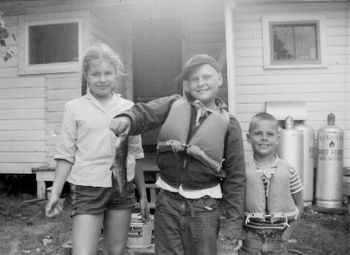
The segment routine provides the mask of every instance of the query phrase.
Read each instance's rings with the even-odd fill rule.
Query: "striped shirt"
[[[269,180],[276,170],[278,166],[278,161],[279,163],[280,159],[277,155],[274,156],[276,156],[274,161],[273,161],[269,167],[265,168],[261,168],[254,159],[253,157],[251,161],[255,164],[257,171],[261,177],[265,188],[265,194],[268,187]],[[292,167],[289,168],[290,178],[290,192],[291,194],[295,194],[303,190],[303,186],[298,174],[296,170]]]

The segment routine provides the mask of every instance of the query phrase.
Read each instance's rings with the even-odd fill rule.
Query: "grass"
[[[52,254],[59,255],[68,253],[62,248],[62,244],[70,238],[71,227],[70,206],[69,202],[65,204],[65,209],[62,214],[54,218],[46,218],[44,214],[44,209],[46,201],[39,201],[31,203],[24,202],[36,198],[32,195],[17,194],[16,196],[11,196],[4,194],[0,194],[0,254],[14,255],[21,254]],[[350,217],[346,210],[339,210],[335,213],[331,211],[325,212],[318,212],[314,208],[310,208],[305,211],[304,216],[300,219],[288,245],[290,254],[316,255],[344,255],[349,254],[350,248]],[[219,255],[224,255],[233,254],[230,244],[224,240],[219,240]]]

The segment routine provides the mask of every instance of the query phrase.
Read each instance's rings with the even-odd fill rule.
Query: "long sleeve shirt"
[[[245,199],[245,163],[243,146],[241,129],[239,123],[234,117],[230,116],[229,124],[225,135],[224,154],[224,161],[222,169],[225,174],[225,178],[220,181],[222,190],[222,200],[225,211],[225,215],[227,220],[225,230],[225,234],[233,238],[240,238],[243,222]],[[142,133],[160,126],[163,124],[167,117],[173,103],[182,96],[173,94],[172,96],[160,98],[146,103],[138,103],[135,106],[119,115],[128,116],[131,121],[131,129],[129,134],[134,135]],[[157,158],[158,165],[162,173],[162,168],[159,162],[168,162],[165,164],[171,164],[173,169],[182,168],[186,159],[186,155],[179,153],[178,157],[170,157],[168,153],[163,153],[159,152]],[[191,116],[190,133],[195,131],[196,125],[196,111],[193,106]],[[217,100],[217,107],[223,107],[222,103]]]
[[[87,95],[70,101],[65,105],[60,142],[57,144],[56,149],[55,159],[62,159],[71,162],[73,165],[67,181],[77,185],[101,187],[112,187],[111,175],[112,173],[110,169],[113,163],[115,152],[116,137],[113,132],[109,129],[109,124],[115,115],[133,106],[133,102],[122,98],[117,94],[113,94],[113,104],[106,109],[89,93]],[[144,157],[143,153],[140,136],[134,136],[129,138],[128,155],[128,172],[129,180],[133,178],[134,168],[133,160]]]

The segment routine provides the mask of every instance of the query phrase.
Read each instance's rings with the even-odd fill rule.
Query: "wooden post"
[[[46,198],[46,181],[53,181],[54,179],[55,170],[54,168],[46,167],[41,167],[32,169],[33,174],[36,174],[37,188],[37,198],[42,199]]]
[[[234,43],[234,16],[233,11],[234,13],[235,3],[225,4],[225,30],[226,50],[227,72],[228,102],[229,112],[232,114],[236,114],[236,94],[235,73],[235,66]]]

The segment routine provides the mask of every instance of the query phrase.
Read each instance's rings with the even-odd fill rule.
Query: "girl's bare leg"
[[[121,210],[110,210],[105,213],[104,226],[104,255],[122,255],[127,241],[130,224],[131,213],[131,209],[125,209]]]
[[[97,255],[98,242],[101,230],[103,219],[103,214],[91,215],[87,215],[79,214],[74,216],[73,217],[72,243],[73,245],[73,255]]]

